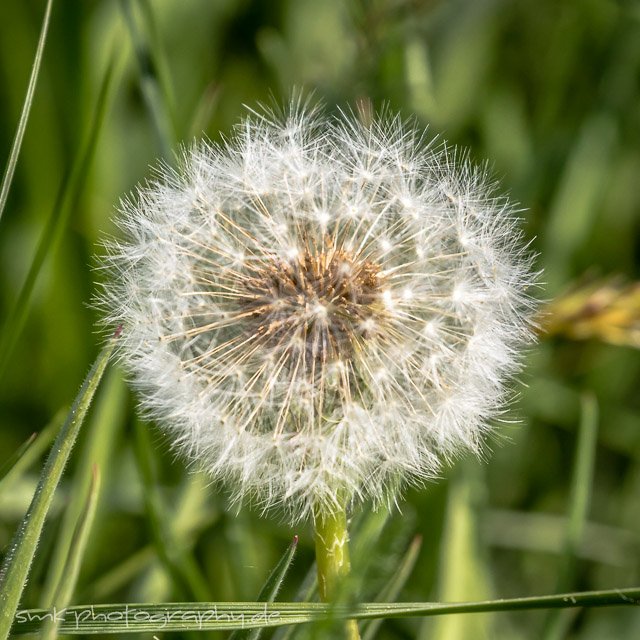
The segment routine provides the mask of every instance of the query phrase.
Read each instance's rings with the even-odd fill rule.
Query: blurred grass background
[[[255,101],[285,100],[294,86],[312,90],[329,105],[384,103],[430,126],[431,133],[468,148],[474,160],[489,160],[504,189],[525,208],[524,223],[545,271],[543,298],[553,298],[583,279],[620,275],[632,282],[640,277],[640,3],[630,0],[262,0],[56,0],[40,78],[13,185],[0,227],[0,307],[5,330],[49,218],[60,216],[60,242],[42,264],[24,327],[0,379],[0,464],[70,403],[100,344],[89,303],[97,275],[91,271],[100,236],[113,230],[110,220],[116,200],[149,174],[149,165],[162,155],[172,162],[171,147],[204,134],[217,141]],[[591,340],[576,341],[554,336],[532,348],[511,416],[520,423],[503,425],[487,448],[487,462],[466,461],[449,470],[442,482],[409,492],[400,513],[366,515],[354,534],[354,564],[363,578],[362,599],[374,599],[411,544],[422,544],[413,572],[398,594],[398,600],[468,599],[541,594],[558,590],[622,587],[640,583],[640,359],[637,349]],[[293,530],[251,511],[228,512],[224,495],[174,461],[158,431],[135,419],[134,402],[115,368],[104,381],[48,522],[24,603],[35,607],[50,600],[56,558],[62,558],[89,484],[93,462],[101,464],[102,482],[97,512],[73,601],[77,603],[184,599],[251,600],[295,532],[301,536],[300,552],[281,598],[292,599],[314,559],[309,529]],[[637,607],[554,614],[543,612],[449,617],[440,621],[385,621],[378,631],[379,638],[578,638],[582,640],[640,637],[640,611]],[[45,5],[44,0],[4,0],[0,5],[0,150],[5,161],[19,118]],[[30,500],[39,471],[38,459],[0,495],[0,548],[4,548]],[[95,123],[98,100],[105,115]]]

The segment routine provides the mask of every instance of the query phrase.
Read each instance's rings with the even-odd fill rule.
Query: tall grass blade
[[[399,566],[389,582],[376,599],[377,602],[394,602],[409,578],[415,566],[422,544],[422,537],[416,536],[412,541]],[[374,640],[379,629],[382,623],[382,619],[375,619],[365,624],[362,629],[362,640]]]
[[[294,601],[304,603],[310,602],[314,600],[318,594],[317,564],[314,561],[306,574],[295,595]],[[295,626],[287,626],[276,629],[271,640],[290,640],[296,633],[299,627]]]
[[[55,545],[48,564],[46,580],[39,601],[40,606],[47,608],[59,603],[55,598],[55,594],[60,591],[61,583],[67,580],[67,572],[68,556],[72,547],[73,534],[81,513],[85,510],[90,487],[95,484],[95,467],[106,470],[110,468],[109,462],[117,429],[122,426],[125,418],[124,407],[126,400],[126,389],[118,369],[114,368],[105,376],[100,392],[96,398],[91,420],[86,429],[87,435],[75,469],[67,506],[57,533]]]
[[[162,46],[158,24],[153,6],[151,0],[138,0],[138,6],[141,12],[141,19],[147,35],[147,42],[153,62],[153,65],[167,115],[174,137],[168,142],[175,142],[176,121],[175,104],[175,100],[171,78],[170,70],[164,50]]]
[[[557,589],[561,591],[570,589],[575,580],[576,562],[582,540],[590,505],[594,471],[598,428],[598,407],[596,399],[592,394],[582,396],[581,415],[573,474],[571,486],[569,508],[562,561],[558,576]],[[565,637],[570,618],[561,611],[551,611],[547,619],[543,636],[544,640],[560,640]]]
[[[180,495],[172,506],[170,525],[174,536],[180,540],[192,540],[199,531],[213,526],[219,516],[218,512],[207,504],[206,490],[208,486],[208,479],[199,474],[191,474],[186,478]],[[84,589],[79,596],[80,601],[105,600],[114,592],[151,571],[158,558],[154,545],[148,544],[130,555],[125,559],[103,574]]]
[[[172,518],[158,490],[151,453],[153,449],[150,442],[146,425],[136,420],[135,431],[136,438],[135,445],[136,460],[141,477],[144,491],[145,508],[157,554],[172,581],[173,588],[185,597],[203,600],[209,595],[208,585],[190,550],[175,534],[172,524]]]
[[[595,462],[598,428],[598,407],[596,398],[589,394],[582,397],[581,421],[579,430],[575,464],[571,487],[569,516],[567,526],[564,557],[565,564],[559,578],[558,589],[563,590],[570,586],[575,572],[575,560],[582,538],[590,505]]]
[[[257,598],[257,602],[274,602],[289,569],[293,561],[299,540],[297,535],[296,535],[283,555],[268,577]]]
[[[281,558],[268,577],[257,598],[257,602],[273,603],[279,591],[294,558],[298,543],[298,536],[294,536],[293,540]],[[256,640],[260,637],[261,631],[260,627],[249,631],[236,631],[230,636],[229,640]]]
[[[42,471],[38,485],[30,506],[13,540],[0,570],[0,640],[7,640],[28,576],[29,571],[48,511],[61,476],[99,383],[104,373],[115,344],[115,337],[103,349],[95,361],[80,390],[73,404],[66,420],[56,439]]]
[[[71,538],[71,543],[64,569],[64,579],[60,580],[53,596],[53,600],[57,609],[64,609],[71,602],[76,586],[81,564],[91,529],[94,521],[100,488],[100,474],[98,465],[94,465],[92,478],[84,508],[78,520]],[[46,624],[40,640],[55,640],[58,634],[58,623],[53,620]]]
[[[572,278],[571,264],[576,252],[594,231],[594,227],[607,186],[610,182],[612,173],[612,158],[615,152],[618,134],[615,121],[605,109],[591,113],[586,117],[577,134],[572,151],[558,182],[557,192],[550,205],[545,235],[546,241],[542,255],[545,261],[545,289],[547,295],[554,295],[565,287]]]
[[[169,90],[161,80],[159,70],[161,66],[157,49],[150,44],[153,38],[145,38],[134,13],[134,7],[135,3],[130,0],[121,0],[121,6],[125,21],[130,34],[139,70],[141,91],[152,121],[156,135],[164,158],[169,158],[176,143],[176,137],[170,103]],[[141,6],[145,11],[144,22],[148,25],[153,24],[151,8],[148,4],[142,2]]]
[[[0,220],[5,208],[18,159],[31,108],[39,74],[44,49],[47,37],[53,1],[48,0],[46,6],[30,77],[18,125],[0,187]]]
[[[474,462],[463,461],[455,470],[448,489],[448,501],[440,557],[438,598],[447,601],[469,599],[489,599],[492,594],[489,572],[486,559],[486,549],[483,547],[478,525],[483,499],[484,478],[482,468]],[[492,638],[490,616],[478,616],[473,619],[458,617],[439,618],[434,624],[425,623],[421,637],[431,640],[464,640],[472,636],[478,640]]]
[[[637,606],[640,602],[640,587],[630,588],[472,602],[444,603],[364,603],[350,607],[321,603],[300,603],[212,602],[187,603],[171,602],[159,604],[103,604],[70,606],[64,612],[35,609],[18,611],[13,632],[17,635],[37,632],[41,625],[56,614],[61,619],[59,632],[74,635],[106,633],[123,633],[225,630],[271,628],[285,625],[306,623],[324,619],[330,614],[333,618],[366,620],[380,618],[421,617],[468,613],[533,610],[558,608],[621,606]]]
[[[71,215],[75,209],[90,166],[107,109],[115,75],[116,64],[113,58],[103,78],[94,113],[86,138],[68,173],[63,180],[52,211],[47,221],[26,278],[15,303],[0,333],[0,380],[5,373],[14,349],[26,321],[32,296],[40,273],[47,258],[54,252],[58,245]]]

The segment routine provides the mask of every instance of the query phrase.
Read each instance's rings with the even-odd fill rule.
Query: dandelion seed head
[[[261,110],[244,119],[225,144],[199,143],[184,151],[178,170],[161,167],[159,177],[122,203],[117,219],[125,238],[108,243],[107,276],[99,300],[107,324],[123,324],[119,355],[138,389],[142,409],[160,424],[178,451],[227,486],[235,501],[253,500],[265,508],[282,507],[293,520],[339,508],[342,498],[394,503],[399,486],[436,477],[442,463],[466,450],[479,451],[491,419],[501,411],[507,397],[506,382],[518,369],[520,348],[531,339],[529,319],[534,305],[527,291],[535,281],[530,258],[522,244],[513,205],[495,194],[484,172],[444,146],[435,149],[416,126],[384,113],[366,125],[348,113],[329,119],[317,109],[295,103],[283,116]]]

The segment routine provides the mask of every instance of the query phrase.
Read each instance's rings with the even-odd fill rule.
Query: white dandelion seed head
[[[535,280],[511,204],[495,195],[485,173],[448,149],[424,143],[424,132],[396,117],[381,116],[366,125],[344,112],[331,120],[316,109],[294,104],[282,117],[266,111],[246,117],[225,144],[198,143],[184,152],[179,170],[161,169],[159,177],[121,205],[118,220],[126,239],[110,242],[105,264],[109,273],[99,300],[108,324],[123,324],[119,355],[139,390],[142,408],[159,422],[179,451],[226,485],[235,501],[249,499],[266,508],[283,507],[292,520],[339,508],[340,499],[392,501],[398,486],[435,477],[442,462],[466,450],[479,451],[491,417],[496,417],[507,397],[505,383],[518,367],[518,351],[531,337],[529,318],[534,305],[526,292]]]

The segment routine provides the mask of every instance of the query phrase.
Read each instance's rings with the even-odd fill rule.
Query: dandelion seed
[[[109,245],[106,265],[110,274],[99,299],[109,325],[124,325],[119,356],[140,391],[141,406],[163,427],[176,447],[216,479],[225,483],[235,501],[253,500],[264,508],[281,507],[293,520],[340,511],[346,500],[394,501],[398,486],[435,477],[442,462],[466,450],[479,451],[490,420],[506,401],[505,382],[518,369],[518,349],[530,339],[531,301],[526,291],[534,280],[511,204],[494,194],[485,174],[446,149],[424,144],[422,131],[396,117],[382,116],[365,125],[347,113],[330,120],[316,110],[295,104],[283,117],[266,111],[246,117],[225,145],[200,143],[185,151],[178,170],[161,169],[160,177],[121,205],[118,221],[126,237]]]

